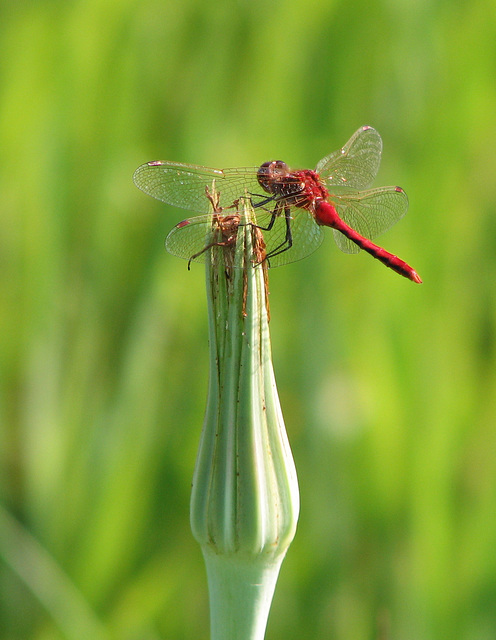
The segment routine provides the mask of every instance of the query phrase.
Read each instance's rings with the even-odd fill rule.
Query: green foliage
[[[271,271],[272,346],[279,392],[300,480],[302,507],[298,532],[281,574],[268,629],[268,638],[355,640],[396,638],[490,640],[495,636],[496,442],[495,282],[496,278],[496,91],[494,81],[495,12],[490,2],[260,2],[54,0],[10,2],[0,4],[0,289],[0,499],[0,635],[7,640],[87,639],[89,630],[115,640],[195,639],[208,637],[207,589],[201,553],[189,530],[189,493],[206,396],[208,352],[203,268],[168,257],[162,246],[167,231],[186,214],[144,197],[132,184],[133,169],[146,160],[163,159],[219,166],[256,165],[273,158],[306,168],[344,143],[360,124],[374,125],[384,138],[384,154],[378,184],[401,184],[410,198],[410,214],[379,241],[417,268],[425,284],[413,285],[365,255],[340,254],[330,238],[310,259]]]

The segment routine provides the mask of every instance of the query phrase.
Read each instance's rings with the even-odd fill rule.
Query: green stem
[[[251,225],[238,226],[236,246],[212,247],[207,264],[207,285],[210,344],[210,376],[207,408],[194,477],[191,504],[191,521],[193,533],[202,548],[206,564],[210,595],[212,640],[262,640],[281,562],[295,534],[299,505],[296,473],[283,422],[272,366],[264,272],[261,265],[253,266],[253,243],[257,238]]]

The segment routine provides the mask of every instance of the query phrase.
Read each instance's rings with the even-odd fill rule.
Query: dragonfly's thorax
[[[329,197],[329,193],[317,172],[310,170],[293,171],[293,175],[298,178],[302,186],[302,189],[299,201],[294,203],[298,207],[309,209],[313,209],[317,201],[327,200]]]
[[[328,198],[329,194],[316,172],[309,170],[291,171],[287,165],[281,161],[271,161],[263,164],[258,171],[257,177],[260,185],[264,190],[272,195],[277,199],[284,200],[288,206],[294,206],[308,209],[312,208],[317,200],[324,200]]]

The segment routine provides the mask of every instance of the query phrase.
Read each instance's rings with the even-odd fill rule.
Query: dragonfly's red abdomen
[[[401,275],[417,283],[422,283],[422,280],[413,268],[395,255],[375,244],[369,239],[360,235],[356,231],[340,218],[335,208],[331,202],[323,201],[318,201],[313,212],[315,220],[319,224],[331,227],[339,231],[353,242],[360,248],[364,250],[377,259],[385,265]]]
[[[332,203],[325,200],[317,200],[312,211],[317,224],[339,229],[342,223],[342,221]]]

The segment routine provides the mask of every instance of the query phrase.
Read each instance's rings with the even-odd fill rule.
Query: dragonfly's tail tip
[[[412,271],[410,279],[416,283],[421,284],[423,282],[419,275],[413,270]]]

